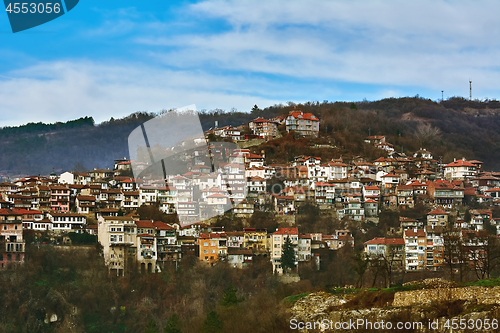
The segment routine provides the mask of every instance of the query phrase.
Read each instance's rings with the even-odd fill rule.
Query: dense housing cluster
[[[385,156],[370,161],[364,157],[323,159],[319,157],[299,155],[290,157],[288,163],[279,164],[267,163],[265,153],[248,145],[252,140],[269,141],[288,133],[301,137],[318,138],[320,120],[313,114],[294,109],[288,115],[269,119],[259,117],[240,127],[213,128],[206,132],[207,148],[186,151],[180,159],[186,172],[169,175],[159,181],[147,176],[136,178],[132,177],[131,162],[125,158],[116,160],[113,169],[96,169],[85,172],[64,172],[59,175],[24,177],[0,184],[1,234],[5,240],[5,253],[2,258],[2,266],[24,260],[23,230],[62,236],[71,233],[86,233],[96,235],[103,248],[105,262],[110,270],[121,276],[130,265],[145,271],[160,271],[166,263],[177,263],[186,255],[196,255],[200,261],[213,264],[223,260],[241,269],[250,264],[255,256],[263,256],[272,262],[274,272],[283,273],[282,260],[286,240],[291,241],[295,256],[295,265],[301,262],[312,262],[320,267],[322,249],[338,250],[346,245],[354,247],[353,228],[368,222],[378,224],[381,212],[429,207],[425,220],[400,217],[400,228],[391,228],[392,237],[377,237],[364,243],[364,255],[374,263],[383,260],[390,263],[391,269],[404,271],[425,270],[435,271],[447,264],[473,264],[486,253],[483,248],[488,242],[485,233],[500,230],[500,219],[493,217],[492,209],[471,209],[478,204],[494,207],[500,203],[500,173],[484,172],[480,161],[459,159],[447,164],[435,159],[429,151],[421,149],[412,156],[397,152],[383,135],[367,136],[363,143],[381,150]],[[347,222],[332,233],[303,232],[296,220],[303,206],[312,204],[332,220]],[[279,220],[279,228],[270,230],[249,225],[249,221],[256,211],[267,211]],[[174,217],[171,221],[165,222],[142,218],[137,212],[142,206],[153,206],[163,213]],[[244,221],[240,230],[229,231],[213,225],[217,217],[225,214]],[[446,247],[450,239],[460,240],[466,255],[450,254]],[[240,144],[232,146],[217,145],[221,140]]]

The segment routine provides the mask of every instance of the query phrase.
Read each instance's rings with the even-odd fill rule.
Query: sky
[[[472,83],[472,99],[500,99],[500,1],[423,0],[415,1],[330,1],[216,0],[198,1],[82,0],[73,10],[50,22],[22,32],[12,33],[6,13],[0,13],[0,127],[41,121],[47,123],[92,116],[97,123],[126,116],[137,111],[152,112],[195,104],[198,110],[213,109],[248,111],[256,104],[262,108],[279,103],[317,101],[357,101],[417,95],[434,100],[456,96],[469,97],[469,79]]]

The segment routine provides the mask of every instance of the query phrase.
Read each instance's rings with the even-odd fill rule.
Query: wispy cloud
[[[232,28],[227,31],[206,35],[188,34],[167,38],[150,36],[138,39],[139,43],[152,46],[165,46],[163,61],[172,66],[184,66],[195,67],[199,64],[234,70],[281,75],[298,78],[313,78],[372,84],[392,84],[433,88],[460,89],[464,77],[476,77],[479,88],[486,89],[500,78],[497,64],[500,57],[500,45],[497,41],[500,25],[496,13],[500,12],[500,2],[428,1],[411,2],[391,1],[352,1],[348,2],[302,1],[290,1],[285,5],[280,1],[260,2],[240,0],[236,1],[207,1],[191,5],[193,16],[224,20],[230,23]]]
[[[256,103],[262,105],[271,105],[280,101],[255,96],[258,92],[254,91],[250,94],[226,91],[228,84],[209,74],[197,72],[162,70],[153,67],[125,64],[117,65],[88,62],[49,62],[39,64],[22,70],[14,71],[8,74],[14,79],[0,81],[0,107],[2,111],[2,126],[19,124],[20,118],[33,122],[41,121],[50,122],[72,119],[86,115],[92,115],[96,121],[101,122],[111,117],[124,116],[136,111],[155,111],[196,103],[199,109],[207,109],[220,108],[228,110],[233,107],[249,110]]]
[[[99,121],[141,110],[155,111],[195,103],[199,109],[214,108],[249,110],[254,104],[265,106],[285,101],[375,99],[419,94],[426,97],[441,98],[441,90],[445,90],[445,96],[468,95],[468,80],[474,81],[474,97],[499,98],[500,22],[498,18],[500,2],[487,0],[473,1],[355,1],[292,0],[288,1],[208,0],[151,12],[150,6],[137,2],[134,7],[103,9],[96,5],[94,19],[99,24],[88,26],[82,17],[73,32],[81,46],[70,56],[58,56],[57,48],[66,46],[52,44],[55,55],[36,58],[36,53],[24,52],[30,61],[20,69],[0,72],[0,108],[2,112],[1,125],[18,124],[27,121],[54,121],[92,115]],[[0,54],[23,54],[19,50],[0,47]]]

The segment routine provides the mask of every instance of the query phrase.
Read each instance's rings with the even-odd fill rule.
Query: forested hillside
[[[418,97],[394,98],[371,102],[311,102],[300,104],[275,105],[261,109],[256,106],[249,112],[228,112],[217,110],[200,112],[200,120],[204,129],[209,129],[218,121],[219,126],[244,124],[258,116],[269,118],[286,114],[295,107],[305,112],[312,112],[321,119],[320,127],[321,137],[318,142],[327,142],[337,147],[335,151],[317,152],[322,155],[347,158],[354,155],[362,155],[375,158],[384,152],[372,150],[363,143],[363,138],[368,135],[385,135],[398,151],[404,151],[409,154],[423,147],[432,152],[435,158],[447,162],[460,157],[484,161],[484,169],[497,171],[500,160],[500,101],[470,101],[456,96],[440,103]],[[0,174],[47,174],[53,171],[60,172],[68,170],[81,171],[97,167],[112,167],[113,159],[128,156],[127,138],[131,131],[142,123],[154,117],[155,113],[137,112],[122,119],[113,119],[97,125],[90,116],[65,123],[48,124],[32,123],[17,127],[5,127],[0,129]],[[263,146],[271,155],[273,151],[282,158],[292,158],[300,146],[289,142],[290,138],[284,138]],[[303,141],[304,155],[309,153],[310,142]]]

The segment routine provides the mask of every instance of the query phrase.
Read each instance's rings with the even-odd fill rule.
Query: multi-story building
[[[464,194],[465,188],[455,184],[453,182],[449,182],[441,180],[438,180],[433,182],[429,182],[427,188],[427,192],[430,198],[433,199],[435,204],[444,208],[451,208],[454,206],[462,204],[464,199]]]
[[[405,244],[405,270],[408,271],[417,270],[421,270],[425,269],[426,265],[426,259],[427,237],[426,233],[424,229],[409,229],[404,231],[403,235]]]
[[[399,219],[400,223],[400,227],[402,230],[415,229],[422,227],[422,222],[421,224],[418,220],[406,217],[400,216]]]
[[[267,229],[251,228],[244,228],[243,232],[244,236],[243,243],[243,248],[250,249],[254,252],[263,253],[267,252]]]
[[[17,212],[22,214],[23,229],[28,230],[33,229],[33,223],[40,221],[44,218],[44,214],[40,211],[36,211],[20,209],[21,210],[17,210]]]
[[[362,191],[363,197],[365,200],[370,199],[374,200],[378,202],[380,199],[380,188],[377,186],[369,185],[365,185],[364,187],[363,185]]]
[[[312,245],[311,244],[312,240],[310,236],[308,235],[299,235],[299,237],[297,247],[297,258],[299,262],[302,262],[309,261],[311,258]]]
[[[124,198],[122,189],[103,189],[100,194],[101,202],[104,202],[106,207],[111,208],[118,208],[122,207],[122,203]]]
[[[158,199],[160,206],[160,210],[168,214],[172,214],[176,213],[177,209],[177,189],[173,186],[166,186],[168,187],[163,186],[158,188]]]
[[[260,117],[257,118],[249,122],[249,126],[253,133],[253,134],[263,138],[268,139],[268,140],[273,138],[276,137],[276,136],[278,132],[277,127],[277,123]]]
[[[381,175],[381,179],[385,192],[393,192],[398,184],[399,184],[400,176],[398,175],[388,173],[382,176]]]
[[[233,214],[238,217],[250,217],[253,215],[255,206],[254,203],[244,200],[236,205],[233,209]]]
[[[64,186],[60,185],[49,185],[50,192],[51,198],[50,196],[51,209],[56,211],[69,212],[70,193],[70,189]]]
[[[137,237],[135,241],[137,250],[137,256],[136,258],[142,272],[149,271],[147,272],[152,272],[156,270],[156,262],[158,258],[157,246],[156,229],[153,221],[135,221],[135,225],[137,226]]]
[[[435,209],[427,214],[427,226],[437,226],[446,227],[448,224],[448,213],[440,209]]]
[[[77,212],[81,214],[85,214],[94,213],[95,211],[96,206],[95,204],[96,200],[94,196],[86,196],[80,195],[76,197],[76,204]]]
[[[365,211],[363,205],[360,200],[359,198],[356,198],[352,197],[354,198],[350,198],[344,202],[343,203],[343,209],[339,209],[337,212],[338,217],[341,219],[344,217],[348,217],[353,220],[360,221],[364,220],[365,216]]]
[[[51,230],[58,233],[65,232],[82,232],[86,225],[86,219],[85,215],[80,214],[76,213],[68,213],[52,212],[48,214],[48,218],[51,223]]]
[[[45,212],[51,211],[51,192],[49,186],[42,185],[38,185],[36,186],[38,193],[37,191],[38,203],[38,210]]]
[[[396,185],[396,190],[397,200],[398,206],[405,206],[409,208],[413,208],[414,206],[414,198],[413,187],[409,185],[398,185],[397,187]]]
[[[227,254],[227,237],[226,233],[200,233],[198,240],[199,254],[200,260],[213,264],[220,260],[226,260]]]
[[[314,188],[314,195],[316,203],[322,205],[331,205],[335,203],[335,187],[333,184],[329,183],[320,182],[316,182],[313,184]]]
[[[257,176],[255,177],[251,177],[247,178],[247,190],[249,194],[253,194],[255,197],[258,193],[265,192],[266,190],[266,179]]]
[[[179,261],[181,258],[181,246],[177,240],[177,229],[165,223],[156,221],[153,223],[156,231],[157,249],[157,256],[160,261]]]
[[[285,242],[286,238],[289,238],[294,247],[296,255],[296,264],[298,264],[298,248],[297,248],[299,240],[298,228],[278,228],[278,230],[270,235],[270,253],[271,261],[273,265],[273,272],[283,273],[283,270],[281,266],[281,260],[283,245]]]
[[[231,248],[236,248],[241,249],[243,248],[244,240],[244,232],[242,231],[236,231],[232,232],[226,232],[227,238],[227,245],[228,249]]]
[[[139,198],[140,194],[139,190],[134,190],[136,191],[123,191],[123,196],[124,200],[122,202],[122,207],[126,209],[134,210],[140,207],[140,202]]]
[[[287,132],[294,131],[298,134],[305,136],[318,136],[319,132],[319,119],[311,113],[305,113],[301,111],[292,111],[286,118],[285,123]]]
[[[371,240],[364,243],[364,252],[367,258],[371,260],[382,260],[391,266],[393,270],[403,270],[405,265],[405,240],[402,238],[375,238]]]
[[[23,236],[23,214],[9,209],[0,209],[0,245],[2,248],[0,252],[0,265],[2,268],[12,264],[19,264],[24,262],[25,244]]]
[[[426,226],[425,230],[427,238],[426,257],[426,266],[427,270],[436,271],[439,267],[443,265],[444,261],[444,244],[443,235],[444,227],[438,226]]]
[[[117,216],[107,217],[100,216],[98,220],[98,239],[103,248],[103,252],[104,260],[110,271],[114,272],[118,275],[124,275],[125,269],[127,269],[131,263],[135,263],[137,254],[137,228],[135,221],[132,217],[121,217]]]
[[[341,179],[347,178],[347,166],[345,163],[334,161],[330,161],[329,163],[328,161],[329,171],[328,176],[328,180]]]
[[[493,215],[492,216],[492,211],[489,209],[474,209],[469,211],[471,216],[470,227],[470,229],[479,231],[484,229],[484,225],[485,221],[489,222],[492,221]]]
[[[464,158],[460,160],[453,160],[455,161],[444,166],[444,177],[449,180],[464,180],[469,178],[473,178],[477,176],[478,168],[477,164],[474,164],[468,161]]]
[[[363,202],[363,206],[366,218],[367,217],[377,217],[378,215],[378,202],[372,199],[368,199]]]

